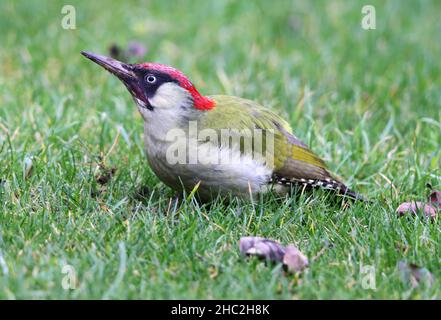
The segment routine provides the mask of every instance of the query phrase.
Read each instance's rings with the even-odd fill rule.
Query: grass
[[[0,299],[166,298],[333,299],[338,298],[441,299],[440,218],[432,223],[421,217],[397,218],[394,210],[401,201],[424,199],[428,194],[427,183],[441,189],[441,40],[440,3],[436,1],[370,1],[376,8],[377,30],[367,31],[360,28],[362,1],[197,1],[127,1],[121,2],[69,1],[76,9],[76,30],[64,30],[61,25],[63,1],[2,1],[0,5],[0,152]],[[134,39],[148,46],[147,60],[167,63],[184,71],[204,94],[223,93],[251,98],[268,106],[290,121],[297,136],[310,145],[353,188],[373,200],[372,205],[355,205],[346,210],[330,203],[320,192],[282,201],[267,197],[253,204],[235,200],[228,205],[217,202],[209,206],[197,203],[192,197],[178,205],[173,202],[174,193],[162,184],[149,169],[143,152],[142,121],[127,91],[117,80],[78,54],[82,49],[104,54],[113,42],[123,46]],[[297,245],[311,260],[310,268],[300,276],[284,275],[278,266],[241,258],[237,242],[242,235],[258,235]],[[400,261],[417,264],[433,272],[435,284],[413,287],[403,279],[397,266]],[[63,290],[64,265],[73,266],[79,279],[76,290]],[[376,289],[362,289],[362,265],[375,267]],[[105,185],[99,185],[95,176],[103,172],[98,163],[117,170]]]

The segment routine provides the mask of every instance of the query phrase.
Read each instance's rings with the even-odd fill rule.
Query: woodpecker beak
[[[152,109],[148,100],[144,93],[141,82],[136,72],[134,65],[125,63],[108,57],[84,51],[81,51],[81,54],[104,68],[105,69],[119,78],[124,84],[130,92],[137,103],[141,106],[150,109]]]
[[[124,82],[128,80],[135,80],[137,75],[132,71],[133,67],[130,65],[108,57],[84,51],[81,51],[81,54],[104,68],[113,74],[117,76],[120,80]]]

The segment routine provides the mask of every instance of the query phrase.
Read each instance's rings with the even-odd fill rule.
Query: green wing
[[[330,174],[327,172],[325,163],[293,135],[290,125],[283,119],[270,110],[259,105],[253,101],[231,96],[216,95],[209,97],[215,100],[216,104],[215,108],[205,113],[200,119],[201,127],[214,129],[218,131],[226,127],[238,130],[248,129],[251,133],[254,129],[261,129],[262,131],[271,130],[274,134],[274,154],[268,151],[273,148],[268,148],[267,157],[267,161],[271,161],[274,166],[273,173],[280,177],[302,179],[323,179],[330,178]],[[265,152],[267,144],[264,140],[263,152]],[[246,152],[241,144],[241,151]]]

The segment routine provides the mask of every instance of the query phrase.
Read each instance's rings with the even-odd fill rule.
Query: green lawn
[[[441,190],[441,2],[434,1],[173,1],[117,2],[67,1],[76,8],[76,30],[66,30],[61,27],[63,1],[0,1],[0,299],[77,298],[239,298],[312,299],[356,298],[441,299],[440,269],[441,219],[430,222],[421,217],[396,218],[395,209],[401,201],[425,199],[428,194],[427,183]],[[200,204],[191,198],[175,206],[174,192],[163,185],[148,167],[143,151],[142,120],[122,83],[80,55],[81,49],[104,54],[113,42],[123,47],[133,40],[142,42],[149,49],[145,59],[173,65],[188,75],[202,94],[234,94],[259,101],[289,119],[297,136],[311,146],[348,185],[374,201],[370,205],[357,204],[344,211],[321,192],[280,200],[268,197],[254,203],[243,202]],[[260,235],[295,245],[310,258],[310,267],[301,275],[284,275],[279,266],[241,258],[237,242],[244,235]],[[416,288],[404,279],[397,265],[402,260],[428,269],[436,279],[432,286],[421,284]],[[366,4],[376,5],[376,30],[367,31],[361,28],[361,7]],[[64,290],[62,284],[66,264],[74,269],[79,279],[75,290]],[[376,289],[363,289],[363,265],[375,268]],[[96,176],[106,172],[97,163],[117,170],[105,185],[98,184]]]

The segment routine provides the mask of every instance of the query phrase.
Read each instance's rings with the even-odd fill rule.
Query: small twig
[[[119,129],[117,133],[117,134],[114,140],[112,145],[106,155],[103,157],[102,162],[106,161],[105,160],[111,153],[117,144],[119,140],[120,133]]]
[[[398,192],[395,186],[390,179],[385,176],[384,174],[380,173],[378,174],[389,184],[390,184],[391,187],[395,193],[395,197],[398,198]]]

